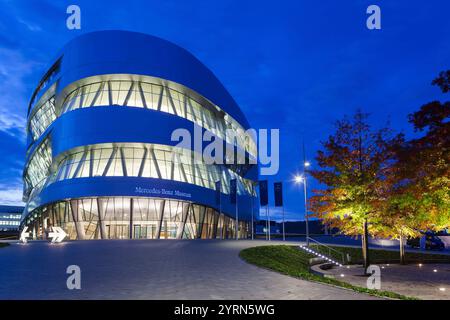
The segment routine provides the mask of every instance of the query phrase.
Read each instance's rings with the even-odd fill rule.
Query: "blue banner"
[[[260,181],[259,182],[260,201],[260,205],[262,206],[264,206],[268,205],[268,184],[267,180],[262,180]]]
[[[282,182],[275,182],[274,185],[274,191],[275,203],[275,207],[282,207],[283,205],[283,197],[282,186]]]

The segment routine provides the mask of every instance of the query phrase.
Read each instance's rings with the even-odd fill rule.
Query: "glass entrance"
[[[152,224],[150,225],[134,225],[134,239],[155,239],[156,237],[156,225]]]

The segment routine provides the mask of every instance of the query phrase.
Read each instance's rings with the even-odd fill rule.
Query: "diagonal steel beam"
[[[157,171],[158,178],[160,179],[162,178],[159,166],[154,152],[153,146],[151,146],[150,149],[150,154],[155,167]]]
[[[95,94],[93,99],[90,105],[90,107],[94,106],[99,97],[103,90],[105,85],[105,84],[104,80],[100,85],[99,88]]]
[[[142,87],[141,82],[138,82],[138,87],[140,94],[140,95],[144,108],[148,108],[145,97]]]
[[[138,177],[142,177],[143,171],[144,169],[147,156],[148,150],[147,148],[144,148],[144,152],[141,162],[138,174]]]
[[[117,152],[117,148],[113,148],[113,150],[109,159],[108,160],[107,165],[106,165],[103,173],[102,176],[106,176],[107,173],[110,167],[113,160],[114,160],[116,152]]]
[[[111,106],[113,105],[112,92],[111,85],[111,81],[108,81],[108,95],[109,105]]]
[[[157,111],[160,111],[161,109],[162,102],[164,90],[164,86],[161,86],[161,89],[158,101]]]
[[[124,153],[123,147],[120,147],[120,154],[121,162],[123,173],[123,174],[126,178],[128,175],[126,164],[126,161]]]
[[[170,103],[173,109],[175,115],[178,115],[173,99],[169,88],[167,86],[166,88],[167,96],[168,96]]]
[[[125,106],[129,105],[128,104],[128,102],[132,94],[134,89],[135,83],[136,82],[132,81],[126,97],[123,104]]]

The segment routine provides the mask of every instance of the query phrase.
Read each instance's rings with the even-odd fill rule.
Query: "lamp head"
[[[294,178],[295,183],[302,183],[304,179],[304,177],[300,175],[296,175]]]

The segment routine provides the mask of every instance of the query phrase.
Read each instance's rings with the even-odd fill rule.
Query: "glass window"
[[[79,87],[67,95],[62,107],[63,113],[82,107],[101,106],[111,105],[116,106],[142,107],[146,106],[147,108],[177,115],[185,118],[205,128],[230,143],[235,143],[234,139],[226,137],[225,132],[225,128],[232,129],[238,133],[236,142],[239,146],[254,156],[256,153],[256,145],[251,135],[247,134],[239,123],[227,114],[223,117],[215,114],[205,106],[183,93],[160,85],[143,81],[121,80],[112,80],[108,81],[96,82]],[[54,112],[49,115],[49,124],[55,119]],[[37,117],[32,123],[38,122],[40,127],[41,120]],[[221,109],[216,106],[209,106],[217,110]]]
[[[160,145],[151,145],[143,146],[139,144],[128,144],[124,147],[108,148],[98,147],[94,145],[85,151],[75,152],[60,160],[55,172],[51,173],[49,179],[49,184],[55,181],[85,177],[92,177],[105,175],[110,176],[148,177],[166,179],[194,184],[211,189],[215,189],[215,182],[222,179],[223,193],[229,193],[228,180],[238,178],[238,194],[254,194],[251,181],[243,178],[224,165],[209,165],[202,163],[193,163],[194,153],[183,152],[172,147]],[[39,178],[34,178],[33,170],[29,169],[31,173],[25,176],[27,184],[33,184],[35,180],[39,182]],[[45,174],[40,177],[45,178]]]

